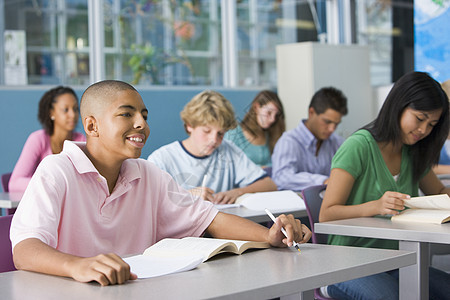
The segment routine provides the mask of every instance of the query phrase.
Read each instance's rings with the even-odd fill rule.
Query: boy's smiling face
[[[118,91],[115,97],[97,119],[98,123],[98,145],[103,148],[104,159],[115,159],[124,160],[128,158],[139,158],[142,150],[149,135],[150,131],[147,121],[148,111],[145,106],[140,95],[136,91],[128,90]]]

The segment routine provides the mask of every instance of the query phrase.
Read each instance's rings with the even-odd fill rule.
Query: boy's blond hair
[[[221,94],[217,92],[209,90],[206,90],[194,96],[185,106],[180,115],[184,123],[185,130],[189,133],[186,127],[188,125],[194,128],[198,126],[203,126],[213,124],[218,126],[227,131],[236,127],[237,123],[235,117],[233,108],[230,102]]]

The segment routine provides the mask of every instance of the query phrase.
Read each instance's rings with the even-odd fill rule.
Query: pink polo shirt
[[[86,143],[65,141],[63,151],[59,154],[46,157],[38,167],[29,184],[14,216],[11,227],[10,235],[13,247],[23,239],[36,238],[63,252],[84,257],[89,257],[104,253],[113,252],[121,256],[141,253],[149,246],[166,237],[180,238],[187,236],[200,236],[210,224],[218,212],[211,203],[192,196],[175,182],[170,175],[162,171],[150,162],[140,159],[128,159],[123,164],[115,188],[110,195],[105,178],[99,174],[82,149]]]

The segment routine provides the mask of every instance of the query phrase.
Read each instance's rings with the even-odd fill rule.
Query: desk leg
[[[423,299],[427,300],[429,296],[429,243],[425,243],[405,241],[399,241],[399,250],[413,251],[416,252],[417,258],[416,264],[411,266],[400,268],[399,277],[399,284],[400,298],[401,300],[412,299]]]
[[[280,300],[313,300],[314,298],[314,290],[308,290],[310,291],[305,291],[295,294],[284,296],[280,297]]]

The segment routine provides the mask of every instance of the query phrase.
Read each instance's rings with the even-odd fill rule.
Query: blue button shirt
[[[296,128],[286,132],[282,136],[277,142],[272,155],[272,178],[280,190],[288,189],[298,191],[302,190],[309,186],[321,184],[329,177],[332,158],[344,140],[339,136],[333,133],[328,139],[323,141],[317,156],[316,157],[317,139],[304,124],[305,120],[302,120]]]

